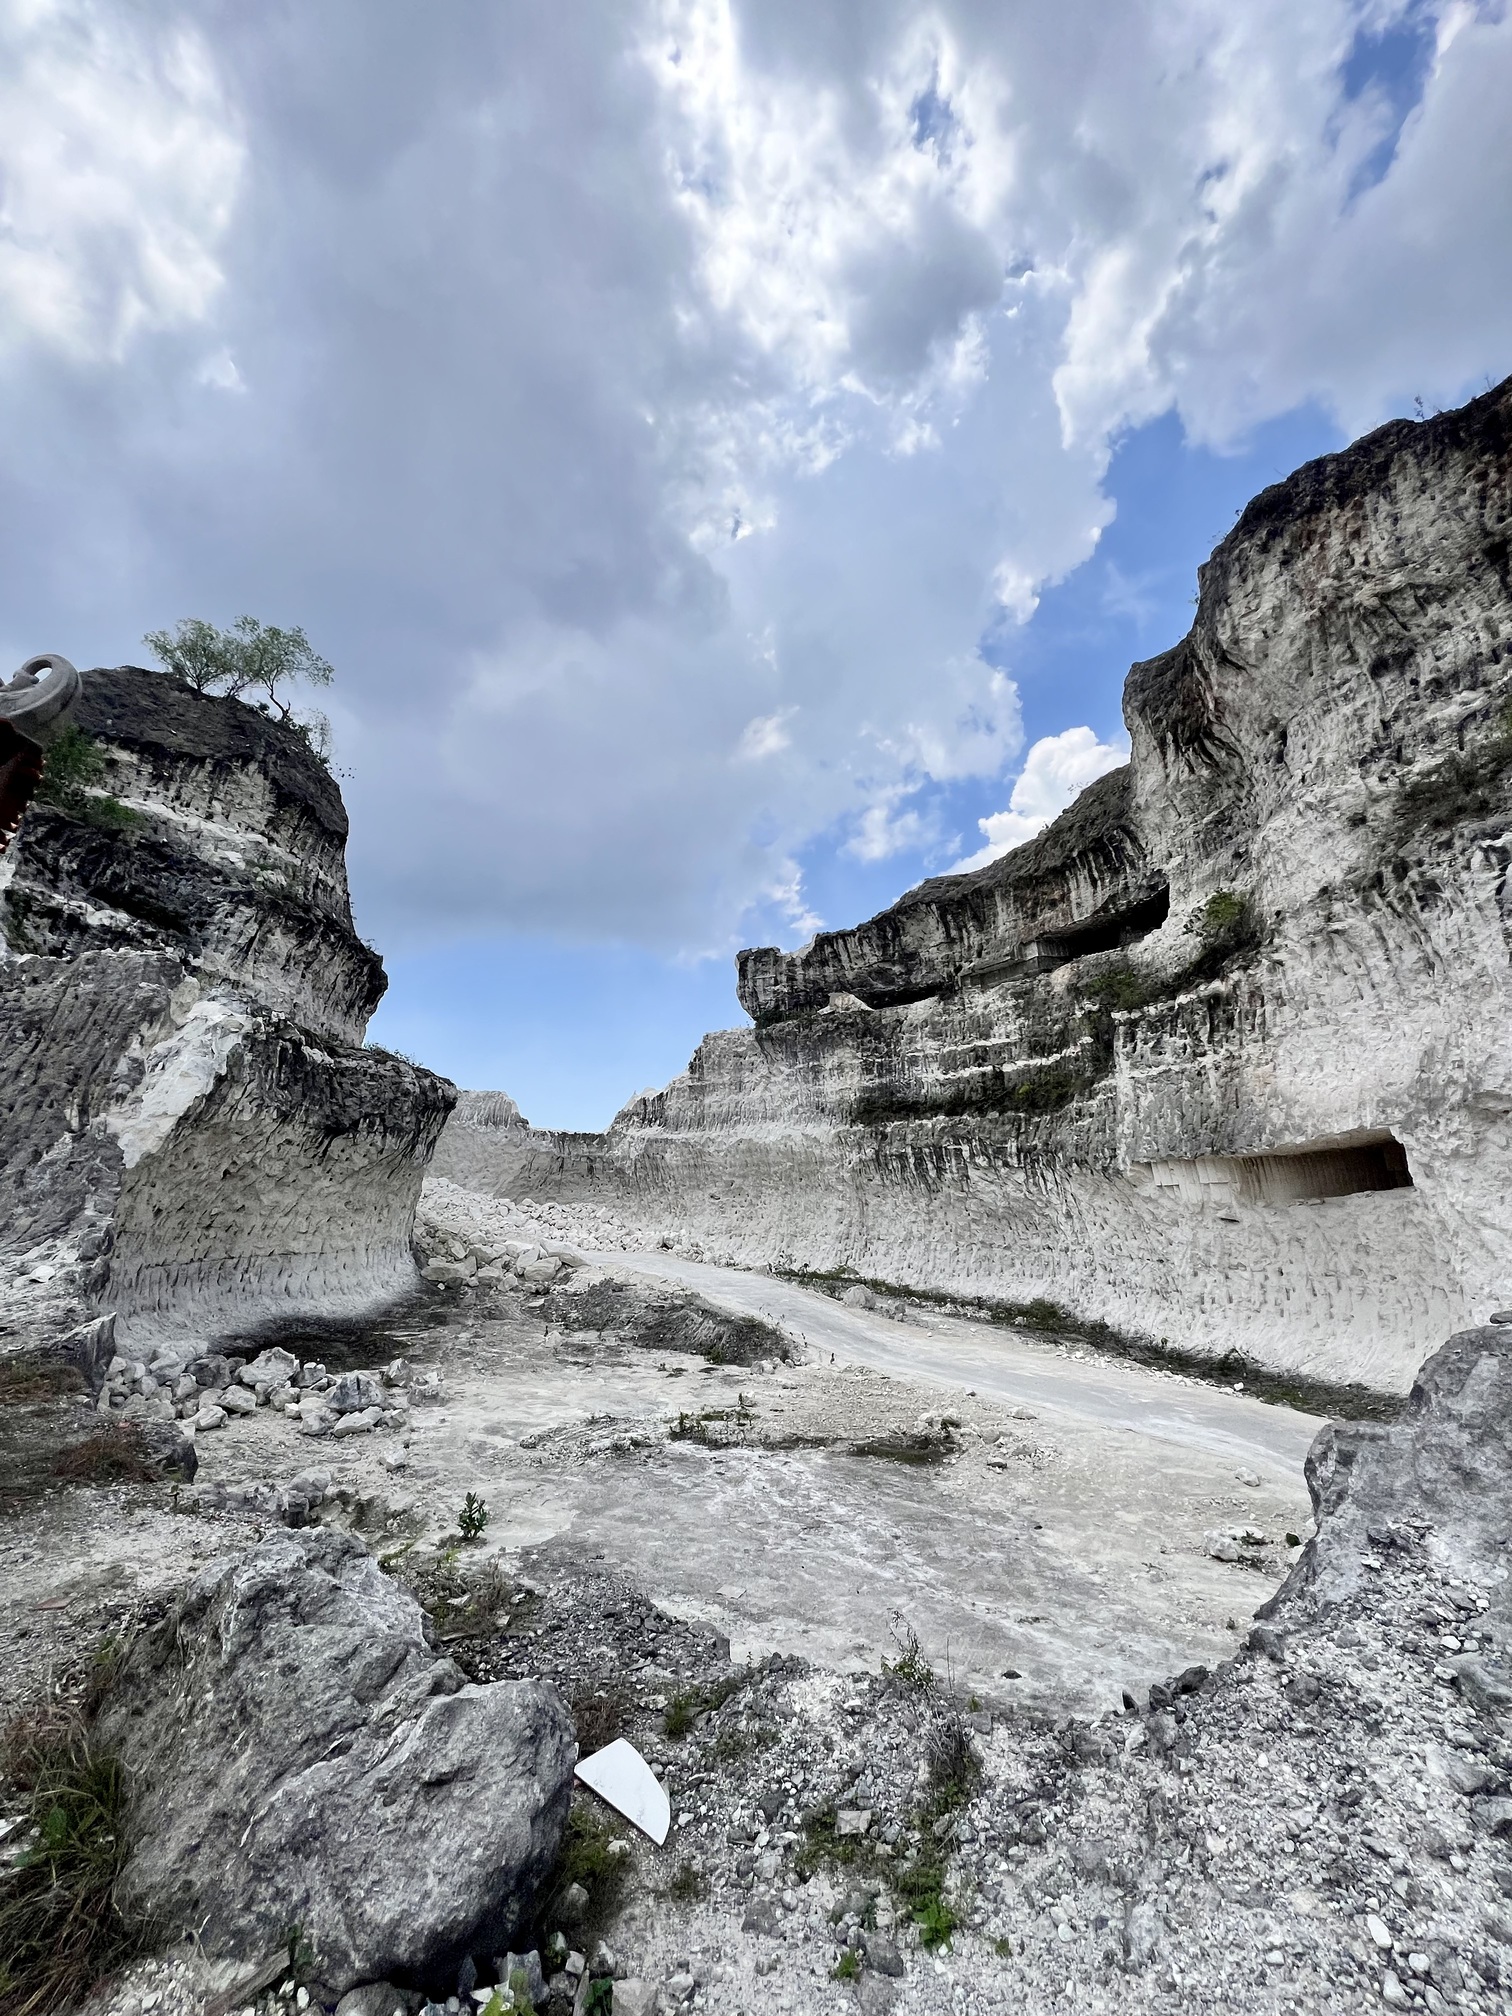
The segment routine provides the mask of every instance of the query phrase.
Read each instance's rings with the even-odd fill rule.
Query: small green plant
[[[692,1730],[701,1711],[701,1706],[696,1690],[684,1690],[675,1694],[669,1702],[664,1717],[664,1730],[669,1739],[680,1741]]]
[[[997,1957],[1007,1960],[1013,1956],[1013,1948],[1011,1940],[1005,1936],[999,1936],[993,1940],[993,1950]]]
[[[106,1634],[97,1641],[90,1656],[81,1707],[85,1717],[93,1717],[114,1687],[121,1670],[127,1648],[125,1639],[115,1634]]]
[[[542,1889],[533,1943],[544,1949],[549,1933],[558,1929],[558,1916],[563,1899],[573,1884],[579,1884],[589,1895],[587,1911],[574,1928],[574,1940],[586,1952],[607,1931],[619,1909],[631,1871],[631,1856],[622,1852],[623,1840],[599,1809],[582,1799],[574,1799],[556,1864]]]
[[[932,1690],[935,1683],[934,1671],[924,1654],[917,1633],[900,1612],[895,1610],[889,1621],[889,1631],[898,1649],[898,1657],[890,1662],[883,1660],[883,1670],[923,1693]]]
[[[921,1944],[929,1951],[947,1944],[959,1926],[959,1918],[945,1894],[945,1870],[943,1862],[931,1853],[923,1853],[899,1873],[895,1885],[899,1899],[918,1930]]]
[[[1185,929],[1209,944],[1233,936],[1246,921],[1249,909],[1248,898],[1225,889],[1214,892],[1188,919]]]
[[[70,722],[45,751],[42,778],[36,792],[37,798],[71,809],[78,809],[88,789],[99,784],[105,774],[106,760],[95,740]]]
[[[847,1948],[841,1955],[836,1965],[831,1972],[831,1979],[837,1981],[851,1981],[859,1978],[862,1970],[859,1953],[853,1948]]]
[[[706,1886],[702,1873],[696,1864],[689,1860],[683,1860],[666,1886],[665,1895],[671,1900],[681,1903],[693,1903],[703,1896]]]
[[[470,1491],[466,1495],[465,1502],[458,1515],[457,1526],[463,1541],[475,1542],[481,1539],[489,1521],[489,1511],[485,1501]]]
[[[70,722],[47,749],[35,798],[85,821],[109,829],[123,829],[137,823],[138,815],[97,788],[106,773],[106,758],[94,739]]]
[[[1146,1005],[1150,997],[1150,985],[1130,962],[1123,961],[1106,968],[1078,987],[1079,997],[1093,1008],[1109,1011],[1131,1011]]]
[[[315,1966],[315,1951],[301,1924],[294,1922],[287,1927],[283,1938],[288,1958],[288,1976],[298,1985],[308,1979]]]
[[[117,1907],[114,1890],[128,1851],[126,1782],[118,1760],[96,1743],[82,1718],[57,1709],[12,1725],[0,1745],[0,1781],[35,1838],[0,1880],[0,2009],[8,2016],[46,2016],[72,2006],[105,1973],[142,1950],[148,1929],[127,1919]]]

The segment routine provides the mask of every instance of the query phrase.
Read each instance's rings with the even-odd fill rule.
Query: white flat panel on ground
[[[576,1776],[659,1845],[664,1844],[670,1825],[670,1805],[666,1794],[642,1756],[628,1740],[621,1738],[576,1764]]]

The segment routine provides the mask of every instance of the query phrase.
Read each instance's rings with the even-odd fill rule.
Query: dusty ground
[[[1472,1590],[1427,1548],[1392,1553],[1338,1629],[1297,1633],[1276,1659],[1242,1650],[1251,1618],[1289,1565],[1285,1534],[1311,1532],[1299,1468],[1307,1419],[1013,1337],[948,1324],[909,1327],[826,1303],[806,1325],[769,1306],[807,1358],[725,1367],[635,1342],[637,1321],[601,1330],[578,1320],[604,1270],[591,1268],[542,1295],[515,1286],[444,1290],[413,1319],[340,1344],[342,1364],[406,1358],[442,1375],[403,1433],[312,1439],[266,1409],[201,1438],[197,1488],[74,1488],[16,1492],[0,1525],[0,1691],[12,1705],[105,1632],[149,1611],[210,1554],[245,1542],[257,1517],[192,1508],[218,1486],[284,1481],[315,1463],[332,1473],[323,1517],[354,1525],[430,1606],[449,1650],[478,1678],[537,1671],[558,1680],[590,1743],[629,1733],[664,1776],[676,1817],[666,1849],[631,1838],[626,1903],[608,1930],[625,2006],[746,2012],[1139,2009],[1349,2010],[1387,2003],[1438,2010],[1512,2010],[1511,1918],[1495,1916],[1512,1876],[1504,1840],[1469,1822],[1464,1785],[1494,1792],[1510,1761],[1443,1677],[1444,1631],[1504,1633],[1505,1585]],[[98,2006],[114,2016],[187,2016],[224,1982],[183,1954],[137,1965]],[[25,1442],[67,1434],[73,1399],[31,1402]],[[455,1518],[469,1490],[490,1510],[483,1539],[458,1547]],[[1232,1529],[1261,1538],[1237,1563],[1211,1558],[1209,1538]],[[940,1732],[964,1731],[971,1749],[952,1779],[937,1768]],[[633,1318],[648,1281],[621,1259],[619,1308]],[[1150,1683],[1187,1670],[1193,1693],[1151,1703]],[[865,1834],[836,1837],[837,1813],[869,1812]]]
[[[449,1323],[375,1333],[371,1362],[403,1356],[443,1371],[440,1399],[415,1406],[404,1444],[393,1434],[317,1442],[265,1410],[200,1439],[201,1483],[283,1482],[316,1460],[332,1472],[333,1489],[392,1507],[407,1536],[448,1531],[469,1490],[489,1505],[488,1551],[513,1564],[549,1542],[629,1574],[665,1610],[713,1626],[742,1660],[780,1650],[843,1670],[878,1670],[901,1612],[941,1670],[994,1706],[1021,1700],[1086,1711],[1117,1705],[1124,1685],[1225,1653],[1287,1566],[1286,1535],[1310,1530],[1299,1464],[1287,1466],[1245,1424],[1272,1411],[1236,1399],[1218,1450],[1081,1411],[1074,1386],[1049,1405],[1040,1396],[1048,1347],[998,1342],[1000,1386],[1018,1362],[1037,1406],[952,1385],[943,1340],[934,1337],[942,1377],[896,1377],[812,1351],[804,1364],[723,1368],[594,1333],[547,1326],[564,1303],[501,1290],[453,1292]],[[0,1636],[0,1685],[12,1696],[85,1617],[168,1586],[216,1542],[216,1521],[170,1513],[167,1487],[141,1492],[51,1492],[0,1526],[0,1572],[14,1592]],[[1264,1538],[1242,1564],[1209,1559],[1207,1536],[1230,1528]]]

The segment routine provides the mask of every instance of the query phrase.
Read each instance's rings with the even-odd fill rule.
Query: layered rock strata
[[[0,1111],[0,1348],[27,1344],[114,1311],[123,1336],[165,1331],[207,1336],[281,1315],[358,1312],[415,1287],[410,1235],[423,1170],[454,1095],[444,1080],[360,1042],[385,983],[380,960],[353,930],[344,869],[346,817],[334,782],[297,733],[234,700],[199,695],[149,671],[86,672],[75,718],[104,763],[98,784],[30,807],[0,865],[0,1022],[9,1094]]]
[[[976,873],[935,878],[857,930],[822,934],[799,953],[742,953],[739,991],[756,1028],[711,1035],[671,1086],[628,1105],[603,1137],[526,1132],[475,1103],[459,1111],[441,1147],[438,1172],[500,1193],[598,1201],[643,1234],[745,1264],[781,1264],[1016,1302],[1044,1299],[1183,1351],[1402,1392],[1435,1339],[1512,1297],[1512,1000],[1507,881],[1512,846],[1512,380],[1459,411],[1388,426],[1261,493],[1201,571],[1196,622],[1180,645],[1130,671],[1123,700],[1133,755],[1035,840]]]

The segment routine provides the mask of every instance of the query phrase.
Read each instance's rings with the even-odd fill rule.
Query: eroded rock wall
[[[416,1286],[410,1239],[420,1180],[455,1093],[444,1080],[360,1042],[385,982],[380,961],[353,931],[344,870],[345,814],[334,782],[295,732],[234,701],[197,695],[155,674],[127,669],[85,675],[80,721],[107,761],[101,782],[80,803],[34,803],[0,864],[0,1039],[5,1045],[7,1098],[0,1108],[0,1349],[24,1347],[113,1310],[123,1332],[211,1335],[285,1315],[357,1313]]]
[[[605,1136],[528,1136],[460,1114],[442,1145],[439,1171],[517,1195],[599,1197],[647,1235],[741,1262],[827,1269],[1021,1302],[1043,1297],[1180,1349],[1401,1392],[1438,1338],[1512,1299],[1512,1004],[1506,871],[1512,859],[1512,380],[1457,412],[1387,427],[1262,493],[1204,568],[1193,631],[1170,653],[1132,669],[1124,694],[1132,764],[1095,785],[1041,837],[974,875],[937,878],[854,932],[824,933],[800,953],[743,953],[740,994],[758,1027],[711,1036],[666,1091],[628,1106]]]

